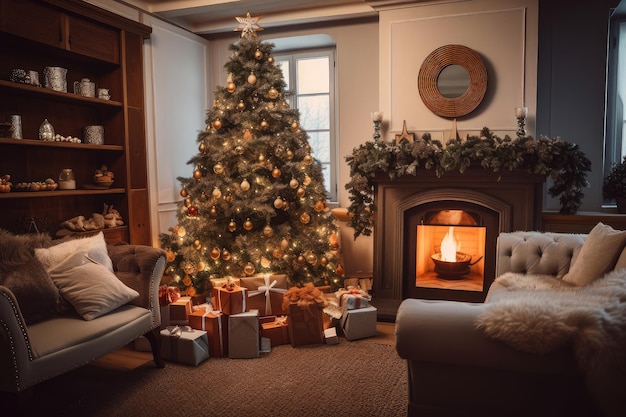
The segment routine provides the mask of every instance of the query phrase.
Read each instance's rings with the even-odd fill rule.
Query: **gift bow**
[[[177,338],[181,337],[183,332],[193,332],[193,329],[189,326],[182,326],[176,325],[174,326],[169,326],[165,329],[169,332],[170,336],[177,337]]]
[[[265,315],[272,315],[272,308],[271,303],[270,292],[283,293],[283,294],[288,290],[279,288],[272,288],[277,284],[277,280],[275,280],[270,283],[270,274],[264,274],[263,277],[265,285],[262,285],[257,288],[257,290],[249,291],[248,296],[251,297],[262,294],[266,295],[265,296],[265,300],[266,304],[265,309]]]
[[[177,301],[180,297],[180,290],[176,287],[165,285],[161,285],[158,292],[159,303],[162,307]]]

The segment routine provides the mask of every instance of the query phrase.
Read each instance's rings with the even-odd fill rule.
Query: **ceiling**
[[[317,22],[350,19],[377,15],[376,7],[386,6],[394,4],[413,3],[420,0],[243,0],[123,0],[123,2],[160,17],[195,33],[200,34],[208,34],[232,31],[238,24],[234,17],[245,17],[248,11],[252,17],[262,16],[258,23],[262,28]]]

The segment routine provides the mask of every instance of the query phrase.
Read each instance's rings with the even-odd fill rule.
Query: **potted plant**
[[[623,159],[621,162],[613,164],[607,176],[605,177],[603,185],[603,194],[606,199],[615,199],[619,213],[626,213],[626,155]]]

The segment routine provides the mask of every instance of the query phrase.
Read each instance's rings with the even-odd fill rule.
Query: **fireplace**
[[[376,210],[374,237],[374,275],[373,292],[376,299],[400,301],[405,298],[443,299],[462,301],[483,302],[494,277],[497,235],[504,231],[540,229],[544,177],[530,174],[525,171],[505,172],[499,179],[498,174],[481,169],[471,169],[463,173],[447,173],[439,179],[431,171],[422,171],[416,177],[408,176],[392,179],[382,176],[375,179],[375,198]],[[442,246],[448,246],[443,238],[452,233],[452,244],[455,250],[454,258],[444,257]]]

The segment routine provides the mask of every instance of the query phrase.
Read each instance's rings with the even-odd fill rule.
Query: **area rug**
[[[397,354],[393,346],[364,340],[351,342],[342,339],[338,345],[311,345],[294,348],[289,345],[278,346],[254,359],[211,358],[196,367],[170,362],[162,369],[156,369],[152,362],[142,367],[126,372],[84,368],[43,384],[37,391],[26,415],[99,417],[184,416],[256,417],[331,416],[381,416],[390,417],[406,415],[408,395],[406,364]]]

